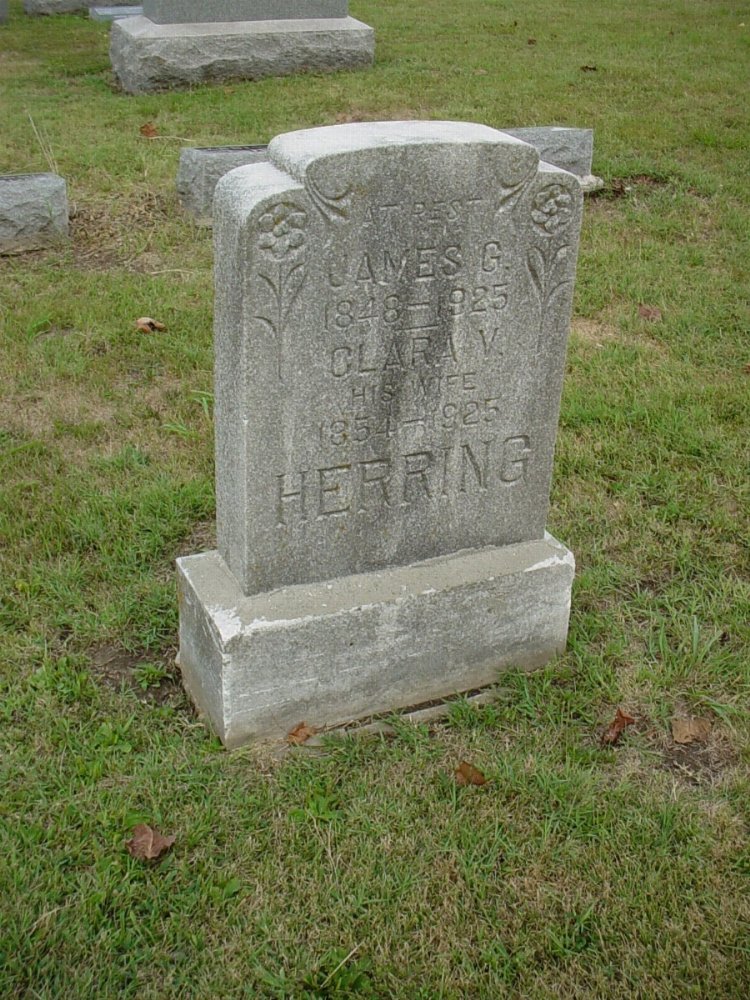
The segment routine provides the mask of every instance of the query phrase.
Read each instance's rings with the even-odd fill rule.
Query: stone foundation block
[[[304,71],[328,71],[363,68],[372,64],[374,57],[374,31],[352,17],[336,18],[208,23],[155,24],[145,16],[113,22],[110,55],[115,74],[125,92],[137,93],[236,78],[253,80],[271,76],[282,76]]]
[[[65,179],[54,174],[20,174],[16,175],[0,175],[0,252],[27,249],[35,249],[53,244],[67,238],[69,221],[67,193]]]
[[[180,665],[186,690],[206,714],[223,743],[230,748],[258,738],[282,738],[301,721],[316,727],[328,727],[492,684],[504,666],[538,667],[563,651],[566,641],[574,566],[573,554],[548,534],[544,539],[458,553],[380,572],[369,572],[325,582],[285,587],[247,597],[217,551],[178,559],[180,601]]]
[[[267,145],[255,146],[234,146],[191,148],[185,148],[181,150],[176,186],[178,197],[184,209],[194,215],[201,224],[211,225],[214,192],[217,184],[222,176],[234,168],[267,160]]]

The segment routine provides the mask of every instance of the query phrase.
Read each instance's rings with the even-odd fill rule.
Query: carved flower
[[[533,198],[531,215],[534,222],[538,227],[548,233],[553,233],[568,224],[572,216],[573,198],[563,185],[551,184],[539,190]]]
[[[297,206],[290,203],[279,203],[263,214],[258,221],[258,228],[260,232],[259,246],[272,254],[275,259],[280,260],[302,247],[305,242],[304,230],[307,220],[305,211]]]

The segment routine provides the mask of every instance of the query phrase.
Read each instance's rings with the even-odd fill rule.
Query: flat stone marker
[[[139,6],[124,6],[120,7],[112,6],[97,6],[90,8],[89,14],[90,18],[100,21],[110,21],[126,17],[139,16],[143,14],[143,7]]]
[[[9,10],[8,0],[0,0],[0,23],[4,23],[8,20]]]
[[[96,0],[24,0],[24,12],[31,15],[47,15],[79,12],[88,10],[96,4]],[[130,0],[110,0],[110,6],[126,6],[130,4]]]
[[[178,197],[184,209],[194,215],[201,224],[211,224],[214,192],[220,178],[234,168],[266,160],[268,146],[262,145],[254,146],[188,147],[181,150],[176,185]]]
[[[540,666],[565,647],[574,563],[572,554],[545,531],[582,208],[581,186],[573,175],[541,162],[534,147],[486,126],[447,122],[346,124],[278,136],[268,147],[268,162],[235,169],[220,180],[213,203],[216,246],[215,399],[218,551],[179,559],[180,662],[186,687],[227,746],[287,732],[303,719],[312,726],[328,726],[494,683],[503,665]]]
[[[109,52],[115,75],[125,92],[137,93],[228,79],[258,79],[302,72],[365,68],[374,61],[374,33],[372,28],[348,16],[348,0],[144,0],[144,16],[114,22]]]
[[[0,175],[0,253],[42,248],[64,240],[68,236],[69,216],[66,181],[55,173]]]

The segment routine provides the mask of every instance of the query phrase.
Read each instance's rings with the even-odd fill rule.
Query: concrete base
[[[110,55],[115,74],[124,91],[137,93],[228,79],[259,79],[264,77],[288,75],[302,71],[326,71],[361,68],[371,65],[374,58],[374,30],[351,17],[317,19],[207,23],[155,24],[144,16],[113,22]]]
[[[43,248],[67,239],[69,227],[69,214],[66,183],[62,177],[50,173],[38,174],[0,175],[0,253]]]
[[[301,721],[316,727],[328,727],[492,684],[504,666],[538,667],[562,651],[566,643],[574,565],[573,554],[548,534],[544,539],[505,547],[474,550],[381,572],[366,573],[322,583],[294,586],[246,597],[217,551],[177,560],[180,601],[180,665],[186,689],[229,749],[259,738],[282,738]]]

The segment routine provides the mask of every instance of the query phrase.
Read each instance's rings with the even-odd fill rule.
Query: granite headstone
[[[251,80],[306,71],[328,71],[365,68],[374,60],[374,30],[346,14],[349,0],[174,0],[146,0],[143,16],[114,22],[109,53],[115,75],[125,91],[135,93],[234,78]]]
[[[573,555],[545,532],[553,458],[583,198],[576,177],[540,161],[535,147],[486,126],[447,122],[347,124],[278,136],[268,147],[268,162],[235,169],[220,180],[215,197],[216,267],[215,392],[218,552],[180,559],[181,626],[180,661],[186,686],[227,745],[284,732],[302,719],[321,727],[489,684],[503,665],[538,666],[565,646],[573,569]]]

